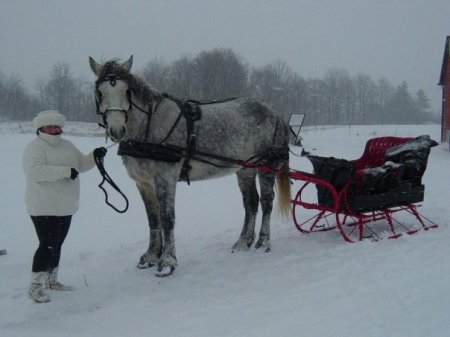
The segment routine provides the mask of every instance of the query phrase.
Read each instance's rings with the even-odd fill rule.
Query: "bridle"
[[[168,139],[178,124],[182,116],[185,115],[185,111],[186,103],[198,102],[191,100],[184,102],[173,96],[166,93],[159,93],[153,96],[148,103],[148,111],[133,102],[133,91],[129,86],[126,92],[126,97],[128,101],[128,109],[124,109],[115,107],[105,109],[102,113],[100,109],[102,95],[99,89],[99,85],[104,82],[109,82],[112,87],[114,87],[119,79],[126,81],[128,85],[129,78],[125,76],[122,77],[113,73],[107,73],[99,78],[96,82],[95,91],[96,113],[101,116],[103,120],[103,124],[98,123],[102,127],[108,130],[107,117],[108,112],[115,111],[119,111],[125,115],[125,124],[128,120],[128,116],[134,107],[135,108],[147,116],[145,138],[147,142],[149,134],[150,124],[152,117],[156,112],[161,102],[165,99],[175,102],[180,110],[180,114],[169,131],[168,134],[161,143]]]
[[[103,125],[99,124],[107,130],[107,115],[109,112],[116,111],[122,112],[125,116],[125,124],[128,120],[128,115],[131,110],[134,107],[143,113],[149,116],[153,115],[153,104],[151,100],[147,111],[135,104],[132,98],[132,90],[128,88],[126,91],[126,97],[128,101],[128,109],[118,108],[117,107],[107,108],[103,111],[100,110],[100,106],[102,98],[102,94],[99,89],[99,85],[104,82],[109,82],[112,87],[114,87],[118,80],[127,80],[127,78],[119,76],[115,74],[105,74],[100,78],[96,81],[95,90],[96,114],[101,116],[103,121]]]

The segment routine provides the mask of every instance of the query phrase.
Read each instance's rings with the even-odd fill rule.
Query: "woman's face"
[[[54,135],[58,135],[62,133],[62,130],[60,126],[56,125],[48,125],[40,128],[40,131],[47,134]]]

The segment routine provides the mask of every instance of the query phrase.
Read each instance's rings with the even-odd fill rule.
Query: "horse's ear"
[[[130,58],[121,65],[121,68],[128,72],[130,72],[132,66],[133,60],[133,55],[131,55]]]
[[[89,57],[89,62],[91,69],[97,77],[98,75],[99,77],[101,70],[101,65],[96,62],[92,57]]]

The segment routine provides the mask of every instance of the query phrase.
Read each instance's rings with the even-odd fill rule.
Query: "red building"
[[[445,142],[449,141],[450,125],[450,36],[447,36],[442,65],[439,83],[437,84],[442,86],[442,111],[441,134],[441,141]]]

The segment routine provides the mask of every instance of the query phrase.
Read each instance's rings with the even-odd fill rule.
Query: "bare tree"
[[[0,117],[11,120],[25,120],[30,118],[33,113],[33,105],[35,102],[32,97],[27,91],[22,79],[16,74],[6,77],[0,71]]]
[[[342,69],[332,68],[326,72],[323,81],[323,96],[325,108],[324,112],[327,116],[330,123],[341,123],[345,120],[348,120],[348,116],[352,111],[350,101],[353,95],[353,86],[349,84],[351,82],[346,71]]]
[[[196,82],[197,80],[195,69],[195,64],[193,60],[186,56],[184,56],[174,62],[170,67],[169,76],[169,84],[170,90],[174,95],[178,96],[183,99],[193,98],[200,93],[195,89],[199,87]]]
[[[251,94],[266,101],[279,111],[285,115],[287,115],[290,108],[289,103],[289,95],[292,90],[292,84],[294,80],[294,74],[291,68],[283,61],[278,60],[268,65],[253,69],[250,75],[249,85]]]
[[[96,107],[94,91],[94,84],[89,82],[83,82],[79,81],[79,89],[76,94],[76,99],[78,107],[78,112],[76,120],[78,121],[93,122],[98,122],[99,118],[96,114]]]
[[[364,124],[368,123],[369,121],[368,115],[370,106],[374,101],[375,85],[369,75],[365,74],[360,74],[356,76],[354,81],[355,85],[356,99],[356,110],[359,116],[357,116],[357,121]]]
[[[287,106],[286,113],[290,114],[291,113],[307,113],[308,107],[308,96],[309,94],[307,82],[300,76],[295,73],[289,77],[287,85],[287,93],[289,98],[287,102]]]
[[[68,119],[78,119],[78,114],[79,110],[77,99],[78,94],[80,90],[80,85],[79,81],[75,80],[71,72],[69,64],[62,62],[58,62],[51,68],[49,80],[40,82],[39,88],[42,101],[42,105],[49,109],[55,109],[65,114]]]
[[[341,80],[341,88],[342,110],[344,120],[342,121],[346,124],[350,124],[354,123],[356,113],[355,86],[352,80],[347,73]]]
[[[321,124],[326,124],[327,122],[325,115],[323,112],[324,111],[323,88],[322,90],[323,85],[321,80],[317,79],[309,79],[307,82],[308,89],[308,93],[307,114],[308,116],[306,120],[305,119],[306,124],[316,125]]]
[[[235,96],[242,96],[246,94],[247,88],[248,68],[236,54],[230,49],[213,49],[215,50],[202,52],[194,58],[196,82],[198,86],[199,100],[218,100]]]
[[[375,89],[375,102],[377,106],[378,110],[378,122],[382,124],[387,123],[390,119],[387,113],[387,105],[395,90],[393,86],[386,80],[386,79],[382,78],[377,81]]]
[[[169,74],[170,68],[165,62],[160,59],[153,59],[146,64],[141,72],[141,73],[145,80],[158,90],[163,91],[169,91]]]

